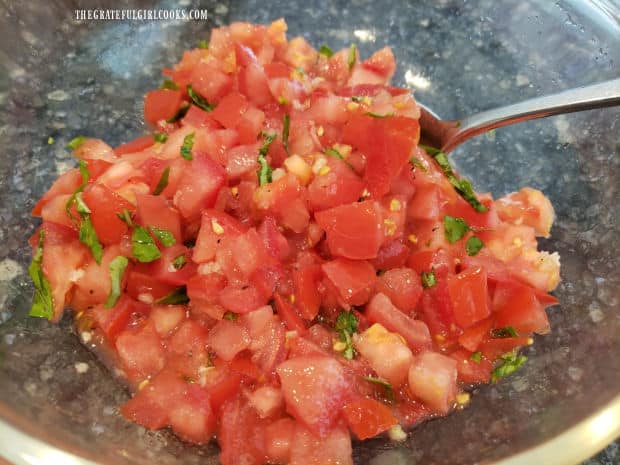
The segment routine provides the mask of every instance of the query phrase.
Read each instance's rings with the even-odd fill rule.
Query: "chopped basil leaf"
[[[153,192],[153,195],[160,195],[167,186],[168,184],[168,180],[170,171],[170,167],[166,167],[163,171],[161,176]]]
[[[419,147],[423,148],[429,155],[433,157],[444,173],[452,185],[459,194],[465,200],[478,212],[482,213],[488,211],[487,207],[480,202],[477,197],[470,182],[466,179],[462,178],[457,178],[450,164],[446,155],[438,149],[428,146],[420,144]]]
[[[206,98],[193,89],[190,83],[187,86],[187,91],[188,95],[191,99],[194,104],[203,110],[208,112],[214,110],[215,106],[209,103]]]
[[[190,133],[184,137],[183,143],[180,149],[180,153],[183,158],[187,160],[192,160],[193,158],[192,153],[192,149],[194,141],[194,137],[195,133]]]
[[[380,386],[384,388],[385,393],[387,400],[391,403],[395,401],[394,391],[392,385],[386,380],[382,378],[378,377],[366,376],[368,377],[364,377],[364,380]]]
[[[175,114],[166,120],[166,122],[170,123],[174,123],[178,121],[184,117],[187,113],[189,109],[190,105],[189,103],[184,101],[179,108]]]
[[[181,254],[173,259],[172,263],[173,267],[177,270],[180,270],[186,265],[187,261],[185,254]]]
[[[117,214],[117,217],[126,224],[130,227],[133,227],[132,214],[128,209],[123,209],[123,211]]]
[[[223,318],[227,320],[234,321],[236,321],[238,318],[238,314],[228,311],[224,313]]]
[[[43,248],[45,230],[39,229],[39,233],[38,245],[28,269],[29,274],[35,288],[32,304],[29,312],[29,316],[52,319],[54,315],[53,297],[52,293],[51,286],[44,273],[42,268]]]
[[[328,46],[327,45],[323,45],[319,48],[318,52],[320,55],[324,55],[325,57],[330,58],[332,57],[334,53],[332,49]]]
[[[430,270],[432,271],[426,272],[427,271],[422,271],[421,276],[421,281],[424,288],[431,288],[436,285],[436,277],[434,271]]]
[[[168,137],[168,136],[166,133],[156,132],[154,134],[154,141],[158,143],[164,143],[167,141]]]
[[[160,86],[160,89],[177,90],[178,90],[178,85],[173,81],[169,79],[165,79]]]
[[[372,112],[366,112],[363,114],[376,118],[386,118],[395,116],[395,113],[393,112],[388,113],[384,114],[380,114]]]
[[[339,334],[339,339],[346,344],[346,346],[343,352],[343,357],[350,360],[354,358],[355,352],[352,341],[352,334],[358,331],[358,322],[356,316],[351,312],[344,311],[339,313],[338,317],[337,317],[335,329]]]
[[[412,156],[409,161],[409,162],[414,168],[418,168],[419,169],[423,172],[427,172],[427,170],[422,163],[418,158]]]
[[[90,214],[91,212],[90,208],[87,206],[82,197],[82,196],[81,192],[78,192],[75,197],[76,210],[81,216]]]
[[[470,359],[474,362],[478,364],[481,363],[482,355],[483,354],[479,351],[475,352],[470,355]]]
[[[146,228],[137,225],[132,232],[132,255],[139,261],[145,263],[153,261],[160,257],[160,253],[153,239]]]
[[[480,239],[476,236],[472,236],[467,240],[466,245],[466,253],[470,256],[474,256],[478,254],[480,250],[484,247],[484,244],[481,239]]]
[[[93,256],[97,264],[101,264],[103,249],[93,225],[90,219],[90,215],[86,214],[82,219],[79,231],[79,240],[90,249]]]
[[[501,357],[501,364],[499,365],[493,370],[491,380],[493,383],[497,383],[499,379],[507,376],[513,373],[527,361],[527,357],[513,353],[509,353]]]
[[[454,243],[461,239],[469,231],[469,227],[464,219],[445,215],[444,218],[444,231],[446,239],[451,243]]]
[[[272,182],[272,169],[265,158],[268,152],[270,146],[276,136],[273,134],[264,134],[265,139],[264,143],[259,150],[258,161],[260,167],[257,171],[257,174],[260,186],[267,184]]]
[[[209,47],[209,43],[205,40],[199,40],[197,44],[198,48],[204,49],[208,49]]]
[[[165,229],[153,226],[149,226],[150,232],[166,247],[172,246],[177,242],[173,234],[169,231]]]
[[[356,52],[357,48],[355,44],[351,44],[348,55],[347,62],[349,70],[352,70],[355,64],[356,60]]]
[[[285,149],[288,154],[288,142],[289,134],[290,122],[290,118],[289,113],[285,114],[283,120],[282,141]]]
[[[73,150],[75,150],[79,148],[83,143],[86,139],[86,137],[82,136],[78,136],[74,138],[67,144],[67,147]]]
[[[518,337],[518,334],[514,327],[510,326],[506,326],[506,327],[494,329],[491,332],[491,336],[494,338],[505,338]]]
[[[324,152],[324,153],[328,155],[339,159],[343,161],[345,161],[345,159],[343,155],[340,152],[333,148],[326,148]]]
[[[189,298],[187,295],[187,291],[185,286],[176,289],[165,296],[155,301],[156,304],[165,305],[172,305],[183,304],[189,302]]]
[[[123,256],[117,256],[111,261],[109,265],[111,285],[111,290],[104,304],[106,308],[111,308],[115,306],[121,294],[121,285],[124,273],[128,264],[128,259]]]
[[[351,100],[354,102],[359,103],[363,102],[364,98],[364,96],[351,96]]]
[[[90,178],[90,175],[88,170],[88,166],[87,162],[83,160],[79,160],[78,164],[78,168],[80,172],[82,179],[82,185],[79,187],[82,191],[86,186]]]

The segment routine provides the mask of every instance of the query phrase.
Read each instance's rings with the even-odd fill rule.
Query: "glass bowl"
[[[0,297],[0,454],[15,464],[217,464],[217,447],[188,447],[166,432],[148,432],[120,418],[117,409],[128,395],[73,334],[68,317],[58,325],[27,317],[32,291],[27,274],[30,253],[27,240],[37,224],[28,211],[61,170],[74,164],[65,143],[79,134],[102,138],[113,146],[142,134],[142,94],[160,83],[160,69],[176,62],[183,50],[208,37],[210,28],[237,20],[265,22],[284,16],[289,24],[289,36],[303,34],[315,47],[327,42],[334,50],[356,42],[363,56],[385,45],[392,46],[398,62],[395,84],[410,86],[418,99],[449,119],[492,107],[620,75],[620,4],[611,0],[573,1],[526,0],[514,2],[447,0],[405,1],[269,1],[122,3],[122,8],[207,9],[207,21],[75,21],[75,8],[92,8],[82,1],[60,0],[53,2],[3,2],[0,6],[0,97],[3,150],[0,160]],[[562,304],[549,310],[553,333],[539,338],[526,351],[529,363],[502,383],[477,388],[470,404],[461,412],[417,426],[405,443],[393,444],[381,438],[353,446],[356,464],[574,464],[597,452],[620,433],[620,196],[620,110],[615,108],[552,118],[505,128],[465,144],[452,155],[461,172],[474,180],[477,189],[498,196],[528,185],[544,190],[556,207],[557,219],[551,237],[540,246],[562,254],[562,282],[555,293]],[[100,1],[97,5],[121,8],[116,2]]]

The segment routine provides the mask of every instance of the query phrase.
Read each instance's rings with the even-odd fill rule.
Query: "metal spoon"
[[[492,129],[525,121],[555,115],[612,106],[620,105],[620,78],[596,84],[577,88],[546,96],[538,97],[521,102],[482,112],[458,120],[448,121],[443,121],[424,105],[420,104],[421,110],[420,124],[421,128],[421,143],[437,148],[447,153],[468,139]]]

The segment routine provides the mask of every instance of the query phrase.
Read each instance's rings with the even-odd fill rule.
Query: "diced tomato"
[[[279,365],[277,370],[282,386],[282,390],[288,412],[303,423],[315,433],[325,437],[336,420],[339,414],[339,408],[347,397],[349,384],[345,377],[342,366],[332,357],[298,357],[284,362]]]
[[[188,281],[197,272],[197,266],[191,261],[191,250],[180,244],[173,244],[175,245],[161,248],[161,257],[150,264],[150,268],[153,278],[164,283],[179,286],[186,285]]]
[[[336,207],[316,213],[315,218],[320,227],[326,232],[328,245],[332,254],[353,259],[370,259],[376,257],[383,237],[380,227],[382,222],[381,207],[374,201],[363,201]]]
[[[152,135],[146,135],[137,138],[129,142],[122,144],[114,149],[115,155],[120,156],[125,154],[139,152],[151,146],[155,143],[154,139]],[[89,170],[90,172],[90,165]]]
[[[311,430],[297,422],[290,448],[290,465],[321,465],[326,464],[353,465],[352,455],[351,439],[346,427],[341,426],[337,426],[322,436],[318,436]]]
[[[40,216],[43,206],[52,199],[60,195],[69,195],[76,191],[76,189],[82,184],[82,178],[79,170],[75,168],[67,171],[58,178],[54,182],[50,188],[35,205],[32,210],[32,216]]]
[[[228,285],[218,294],[218,302],[226,309],[239,314],[253,311],[267,303],[268,297],[259,291],[256,286],[249,284],[241,286]]]
[[[330,282],[337,290],[342,301],[350,305],[361,305],[367,302],[374,288],[376,277],[374,269],[367,261],[358,261],[339,258],[323,264],[321,267],[325,275]]]
[[[481,356],[479,360],[472,359],[472,352],[462,349],[460,349],[448,355],[457,362],[458,379],[462,382],[467,383],[489,383],[493,366],[492,362],[485,357]]]
[[[154,375],[164,367],[165,363],[165,354],[160,338],[152,325],[148,324],[136,330],[128,329],[121,332],[116,339],[115,346],[121,361],[131,379],[135,377],[142,379]]]
[[[362,440],[376,436],[394,426],[398,421],[386,405],[376,400],[368,398],[362,398],[348,403],[343,408],[343,415],[346,420],[349,427],[356,436]]]
[[[263,386],[246,395],[250,404],[256,411],[260,418],[272,417],[282,409],[284,404],[283,397],[280,389],[270,386]]]
[[[419,276],[412,270],[408,268],[394,268],[386,271],[377,279],[377,291],[385,294],[398,309],[407,314],[411,314],[415,308],[421,296],[423,291]]]
[[[230,76],[213,66],[207,63],[199,63],[194,69],[190,77],[190,81],[193,89],[200,95],[206,99],[209,103],[214,104],[218,103],[221,98],[229,92],[233,84],[233,80]]]
[[[289,330],[296,331],[300,335],[305,334],[306,330],[305,324],[293,306],[283,296],[278,293],[274,294],[274,300],[277,312],[284,322]]]
[[[289,256],[291,249],[285,236],[279,231],[276,220],[272,217],[268,216],[263,221],[258,229],[258,232],[268,253],[272,256],[281,261],[284,261]]]
[[[128,233],[128,226],[118,216],[123,210],[127,210],[131,213],[135,212],[135,206],[131,203],[113,191],[101,184],[90,184],[84,191],[82,195],[84,201],[88,206],[91,211],[90,217],[94,228],[101,243],[105,245],[116,244],[120,242],[122,236]]]
[[[463,333],[458,338],[459,344],[470,351],[476,351],[482,341],[487,338],[493,325],[493,321],[490,317],[479,321],[465,329]]]
[[[227,361],[231,361],[236,354],[249,347],[250,341],[246,330],[241,325],[225,319],[218,322],[209,332],[207,342],[219,357]]]
[[[218,441],[221,448],[220,458],[222,465],[263,465],[265,457],[264,429],[260,419],[254,409],[237,397],[225,403],[222,410],[220,427],[218,435]]]
[[[328,162],[329,171],[325,174],[316,176],[308,186],[308,202],[311,210],[317,211],[332,208],[339,205],[352,203],[357,201],[361,194],[364,188],[363,182],[345,162],[331,157]]]
[[[534,332],[541,334],[549,332],[549,322],[545,310],[536,297],[536,292],[530,287],[519,283],[507,282],[501,282],[496,285],[493,300],[493,308],[495,316],[495,324],[497,328],[511,326],[516,330],[518,334],[526,334]]]
[[[144,116],[146,121],[155,126],[160,120],[165,120],[175,115],[181,105],[182,99],[182,95],[180,91],[165,89],[157,89],[147,93],[144,100]]]
[[[222,407],[229,400],[234,398],[240,391],[242,378],[240,374],[235,372],[230,372],[207,389],[210,397],[210,402],[213,410],[219,413]]]
[[[185,318],[187,308],[183,305],[153,305],[149,317],[153,323],[156,330],[160,337],[167,337]]]
[[[199,301],[216,302],[220,291],[226,287],[227,283],[226,277],[219,273],[210,273],[206,274],[196,274],[189,279],[187,283],[187,293],[189,298],[193,301]]]
[[[436,220],[441,216],[442,208],[446,203],[443,191],[439,186],[432,184],[419,187],[416,191],[408,207],[408,217],[415,220]]]
[[[265,430],[265,448],[267,459],[271,462],[286,464],[290,462],[290,450],[295,428],[295,421],[290,418],[281,418],[268,425]]]
[[[377,293],[366,306],[365,315],[370,322],[379,323],[390,331],[398,333],[406,340],[409,347],[415,351],[421,351],[431,348],[432,342],[428,328],[424,322],[412,319],[396,308],[387,296],[381,293]]]
[[[201,225],[192,255],[193,260],[198,263],[210,262],[215,256],[216,249],[223,236],[230,237],[234,237],[243,232],[247,229],[233,217],[223,212],[213,209],[203,211],[202,216]]]
[[[409,371],[409,386],[412,392],[434,410],[440,413],[446,413],[451,406],[455,398],[457,391],[457,365],[456,361],[444,355],[433,352],[426,352],[416,357]]]
[[[509,352],[510,352],[516,348],[522,347],[528,345],[532,342],[531,338],[523,336],[518,337],[498,338],[487,338],[479,345],[478,349],[484,356],[490,360],[495,360],[500,356]]]
[[[448,277],[448,289],[452,303],[455,321],[462,328],[467,328],[473,324],[488,317],[491,313],[488,302],[487,281],[486,271],[482,268],[475,269],[471,268],[460,273]]]
[[[190,219],[199,217],[202,209],[212,207],[215,202],[218,193],[225,181],[225,173],[223,169],[206,156],[199,153],[194,155],[193,160],[187,164],[178,185],[177,192],[174,197],[174,204],[179,210],[184,219]]]
[[[410,254],[410,250],[401,240],[397,239],[386,242],[382,245],[377,254],[376,258],[370,261],[377,270],[388,270],[394,268],[400,268],[405,265]]]
[[[211,113],[203,110],[195,105],[191,105],[189,109],[186,114],[182,120],[182,124],[191,126],[195,128],[204,128],[212,130],[220,129],[221,125],[213,118]]]
[[[307,265],[293,271],[292,276],[295,289],[295,302],[300,311],[301,317],[307,320],[313,320],[318,313],[321,302],[321,296],[318,289],[318,284],[322,276],[322,271],[320,265]]]
[[[148,270],[144,269],[141,271],[133,270],[129,272],[127,282],[126,293],[133,298],[139,300],[152,301],[156,301],[177,289],[175,285],[167,284],[158,280],[150,274],[144,273]]]
[[[240,121],[243,115],[246,111],[248,107],[247,99],[241,94],[233,92],[226,95],[219,103],[213,112],[211,112],[211,116],[225,127],[230,129],[235,127]]]

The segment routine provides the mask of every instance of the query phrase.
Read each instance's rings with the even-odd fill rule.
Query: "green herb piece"
[[[358,331],[358,321],[354,314],[351,312],[344,311],[339,313],[338,317],[337,317],[335,329],[339,334],[339,339],[346,344],[346,346],[343,352],[343,357],[350,360],[354,358],[355,352],[352,341],[352,334]]]
[[[187,295],[187,291],[185,286],[178,288],[166,295],[159,299],[155,301],[156,304],[165,305],[172,305],[183,304],[189,302],[189,298]]]
[[[169,174],[170,172],[170,167],[166,167],[163,171],[157,184],[153,192],[153,195],[160,195],[168,185]]]
[[[270,146],[276,136],[272,134],[264,134],[265,139],[264,143],[259,150],[259,154],[257,159],[260,166],[261,167],[257,170],[257,174],[260,186],[267,184],[272,182],[272,169],[265,158],[268,152]]]
[[[395,113],[393,112],[388,113],[384,114],[380,114],[372,112],[365,112],[364,114],[368,116],[370,116],[374,118],[386,118],[395,116]]]
[[[351,96],[351,100],[354,102],[359,103],[363,102],[364,98],[364,96]]]
[[[128,264],[128,259],[123,256],[117,256],[110,262],[109,267],[111,283],[111,290],[104,304],[106,308],[111,308],[115,306],[121,294],[121,285],[124,273]]]
[[[427,172],[427,170],[422,163],[418,158],[412,156],[409,161],[409,162],[414,168],[418,168],[419,169],[423,172]]]
[[[87,138],[83,136],[78,136],[74,138],[67,144],[67,147],[73,150],[77,150],[84,142]]]
[[[154,141],[158,143],[164,143],[167,141],[168,137],[168,136],[166,133],[156,132],[154,134]]]
[[[187,86],[187,91],[188,95],[191,99],[194,104],[203,110],[209,112],[213,110],[215,106],[209,103],[206,98],[193,89],[190,83]]]
[[[483,244],[482,240],[475,236],[472,236],[467,240],[466,245],[466,253],[470,256],[474,256],[478,254],[480,250],[484,247],[484,242]]]
[[[90,219],[90,215],[85,215],[82,219],[78,237],[80,241],[89,248],[97,264],[101,264],[103,249],[93,225]]]
[[[340,152],[333,148],[326,148],[324,152],[326,154],[330,156],[334,157],[343,161],[345,161],[345,159],[343,155]]]
[[[122,212],[118,213],[117,216],[118,218],[130,227],[133,227],[132,214],[128,209],[123,209]]]
[[[288,142],[289,134],[290,122],[290,118],[289,113],[285,114],[283,120],[282,141],[286,152],[288,153]]]
[[[165,229],[153,226],[149,226],[150,232],[166,247],[172,246],[177,242],[173,234],[169,231]]]
[[[462,178],[457,178],[450,164],[446,155],[438,149],[428,146],[420,144],[419,147],[423,148],[429,155],[433,157],[459,195],[471,205],[476,211],[481,213],[488,211],[487,207],[480,202],[477,197],[469,180]]]
[[[53,297],[52,293],[51,286],[44,273],[42,268],[43,248],[45,230],[39,229],[38,245],[28,269],[29,273],[35,288],[32,304],[29,312],[29,316],[52,319],[54,315]]]
[[[180,270],[186,265],[187,261],[185,254],[181,254],[173,259],[172,263],[173,267],[177,270]]]
[[[461,239],[469,231],[469,227],[464,219],[445,215],[444,218],[444,231],[446,239],[451,243],[454,243]]]
[[[166,122],[170,123],[174,123],[178,121],[184,117],[187,113],[190,107],[189,103],[184,101],[179,108],[175,114],[166,120]]]
[[[357,48],[355,44],[351,44],[349,50],[347,61],[348,67],[351,71],[355,64],[356,60],[356,52]]]
[[[518,334],[514,327],[510,326],[506,326],[506,327],[494,329],[491,332],[491,336],[494,338],[505,338],[518,337]]]
[[[481,363],[482,358],[482,354],[480,351],[476,351],[478,352],[475,352],[470,355],[470,359],[474,362],[478,364]]]
[[[236,321],[238,318],[238,314],[228,311],[224,313],[223,318],[227,320],[234,321]]]
[[[433,270],[429,271],[422,271],[421,276],[421,281],[424,288],[431,288],[435,286],[436,284],[436,278],[435,274]]]
[[[82,183],[79,190],[83,190],[86,186],[90,178],[90,175],[88,170],[88,166],[87,162],[83,160],[79,160],[78,164],[78,168],[82,178]]]
[[[147,229],[141,226],[136,226],[132,233],[132,255],[139,261],[145,263],[153,261],[159,258],[161,254],[154,241]]]
[[[169,79],[165,79],[160,86],[160,89],[177,90],[179,89],[178,85],[173,81]]]
[[[495,368],[492,373],[491,380],[493,383],[497,383],[499,379],[503,378],[515,372],[519,368],[527,361],[527,357],[514,353],[510,353],[502,356],[500,365]]]
[[[332,57],[334,53],[332,49],[328,46],[326,45],[321,45],[321,46],[318,51],[318,52],[320,55],[324,55],[325,57],[330,58]]]
[[[91,213],[91,211],[84,201],[81,192],[78,192],[75,197],[76,211],[82,216],[87,215]]]
[[[198,48],[203,49],[208,49],[209,47],[209,43],[205,40],[199,40],[197,43]]]
[[[190,133],[184,137],[182,145],[180,149],[180,153],[183,158],[187,160],[193,160],[192,151],[193,146],[195,133]]]
[[[52,145],[55,141],[53,137],[49,136],[47,141],[48,145]]]
[[[366,376],[368,377],[364,377],[364,380],[380,386],[384,388],[385,393],[387,400],[392,404],[395,400],[394,392],[392,385],[386,380],[382,378],[378,377]]]

